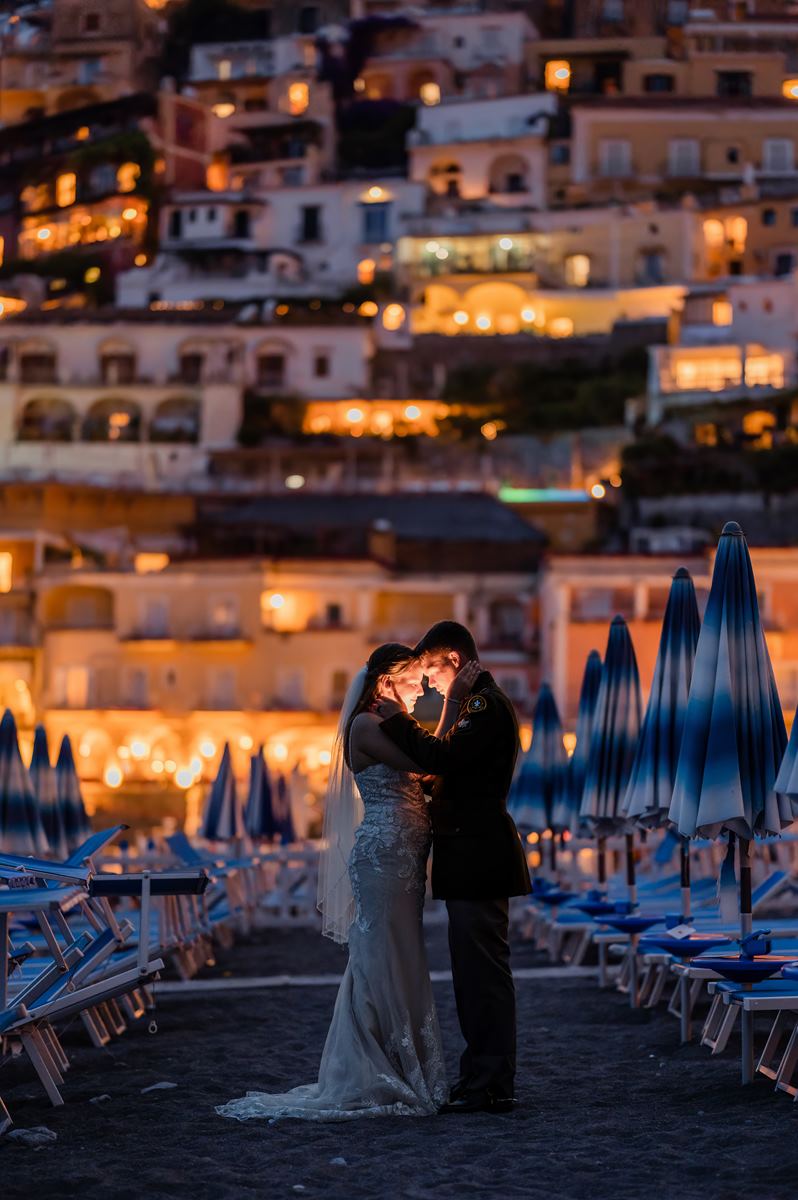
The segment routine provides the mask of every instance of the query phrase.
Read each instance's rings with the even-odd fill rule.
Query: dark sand
[[[0,1196],[3,1200],[89,1197],[116,1200],[179,1197],[201,1200],[232,1197],[402,1198],[424,1200],[529,1196],[549,1200],[679,1200],[795,1197],[798,1192],[798,1111],[761,1078],[749,1089],[739,1087],[737,1045],[716,1061],[697,1045],[680,1048],[676,1021],[662,1013],[632,1013],[618,993],[601,993],[590,979],[544,979],[519,982],[519,1110],[511,1115],[383,1119],[321,1125],[297,1121],[241,1124],[217,1117],[214,1106],[250,1089],[278,1090],[313,1080],[335,995],[335,987],[284,988],[193,997],[161,997],[156,1035],[139,1025],[102,1052],[89,1047],[79,1023],[64,1038],[74,1064],[64,1082],[65,1108],[51,1109],[24,1061],[0,1069],[0,1088],[18,1127],[48,1126],[59,1140],[39,1152],[0,1139]],[[212,977],[340,972],[345,957],[336,947],[309,933],[264,932],[221,957]],[[434,986],[453,1073],[460,1041],[449,983]],[[438,926],[429,930],[432,967],[447,968],[444,931]],[[528,947],[517,946],[516,966],[546,965]],[[142,1095],[142,1089],[162,1080],[179,1086]]]

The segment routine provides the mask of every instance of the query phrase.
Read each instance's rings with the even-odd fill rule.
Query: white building
[[[264,322],[257,309],[247,322],[233,324],[212,309],[185,313],[163,310],[145,314],[113,314],[110,319],[68,320],[62,314],[7,321],[0,328],[0,473],[1,477],[130,478],[150,486],[203,484],[209,451],[235,447],[243,413],[243,397],[248,389],[267,402],[270,396],[328,398],[356,395],[364,390],[372,335],[363,321],[306,316],[303,324],[292,324],[291,312]]]
[[[140,308],[157,301],[173,303],[200,300],[244,301],[286,296],[335,296],[360,282],[370,283],[376,274],[392,269],[394,244],[401,233],[406,215],[424,211],[425,185],[394,178],[263,189],[251,181],[245,190],[178,194],[163,208],[160,252],[151,264],[119,275],[117,299],[121,307]]]

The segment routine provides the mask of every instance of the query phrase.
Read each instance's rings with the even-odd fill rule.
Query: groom
[[[449,939],[457,1012],[466,1047],[461,1059],[459,1079],[441,1112],[510,1112],[515,1105],[513,1093],[516,1043],[515,997],[508,940],[508,897],[529,894],[531,887],[524,849],[506,805],[519,744],[517,720],[512,704],[487,671],[479,672],[468,696],[461,702],[447,698],[448,688],[462,667],[477,660],[477,649],[470,631],[454,621],[442,621],[433,626],[415,648],[431,686],[444,695],[447,709],[457,704],[449,730],[441,739],[426,732],[396,701],[384,700],[378,708],[384,732],[411,759],[435,778],[430,806],[433,829],[432,889],[435,898],[446,900],[449,917]]]

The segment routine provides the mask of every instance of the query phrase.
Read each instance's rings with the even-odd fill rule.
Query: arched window
[[[119,339],[110,339],[102,343],[99,349],[100,373],[104,383],[112,385],[130,384],[135,380],[136,372],[136,353],[134,348],[127,343]]]
[[[154,442],[164,442],[197,444],[199,440],[201,411],[199,401],[189,397],[176,397],[162,402],[156,409],[149,428],[149,439]]]
[[[128,400],[109,398],[98,401],[92,405],[83,421],[81,433],[82,440],[93,442],[136,442],[140,440],[141,432],[141,412],[138,405]]]
[[[499,194],[526,193],[529,189],[529,171],[527,162],[520,156],[515,154],[508,154],[497,157],[491,166],[489,174],[489,192]]]
[[[56,396],[31,399],[25,405],[20,416],[17,437],[19,441],[39,441],[68,442],[73,440],[76,417],[75,411],[69,402]]]

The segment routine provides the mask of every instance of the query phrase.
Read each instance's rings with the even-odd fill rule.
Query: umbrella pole
[[[599,887],[603,887],[606,883],[606,837],[599,836],[597,839],[597,875]]]
[[[629,832],[625,834],[626,857],[626,878],[629,901],[636,906],[637,900],[636,873],[634,842],[634,832]]]
[[[740,917],[741,939],[747,937],[752,930],[751,861],[751,844],[748,839],[738,838],[738,857],[740,873],[739,891],[740,903]],[[744,1086],[753,1082],[754,1070],[753,1020],[753,1013],[743,1005],[741,1009],[741,1032],[742,1038],[741,1081]]]
[[[681,906],[681,916],[687,923],[691,918],[691,870],[689,844],[683,837],[680,841],[680,880],[682,901]]]

